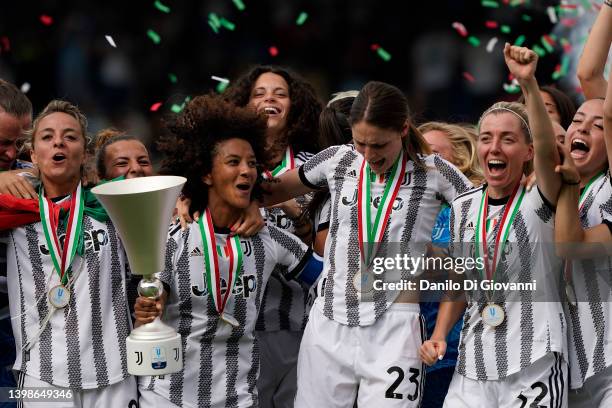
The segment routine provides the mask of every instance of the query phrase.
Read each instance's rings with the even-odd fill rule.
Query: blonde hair
[[[484,178],[483,173],[478,161],[476,146],[477,134],[476,130],[473,125],[465,124],[453,124],[442,122],[434,122],[423,123],[418,128],[421,134],[432,131],[439,131],[444,133],[448,138],[452,146],[453,159],[451,162],[475,185],[481,184]]]
[[[478,122],[478,132],[480,135],[480,126],[485,117],[491,114],[511,113],[519,119],[521,129],[524,133],[526,144],[532,144],[533,142],[529,122],[527,110],[524,104],[516,102],[510,102],[502,101],[494,104],[483,113]],[[533,171],[533,160],[530,160],[524,163],[523,170],[523,175],[530,175]]]
[[[32,129],[27,133],[30,135],[32,148],[34,148],[34,137],[38,128],[40,121],[46,117],[54,113],[64,113],[74,118],[78,123],[81,129],[81,133],[84,139],[86,149],[89,142],[89,139],[87,135],[87,120],[84,114],[80,111],[78,107],[67,101],[59,100],[52,100],[43,110],[43,111],[38,114],[33,123]]]

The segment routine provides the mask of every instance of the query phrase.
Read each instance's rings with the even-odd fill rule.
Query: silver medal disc
[[[481,312],[481,316],[484,323],[490,326],[495,327],[499,326],[503,322],[505,318],[505,313],[502,307],[494,303],[488,303]]]
[[[48,293],[48,297],[50,304],[59,309],[65,307],[69,304],[70,298],[70,292],[65,286],[61,285],[57,285],[50,289]]]
[[[353,285],[356,290],[364,294],[372,292],[373,288],[374,276],[372,273],[364,272],[366,273],[357,272],[353,279]]]
[[[227,313],[223,313],[220,317],[221,319],[230,325],[234,327],[238,327],[241,325],[240,324],[237,319],[233,316]]]

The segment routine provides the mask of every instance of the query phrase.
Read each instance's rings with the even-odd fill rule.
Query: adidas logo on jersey
[[[203,254],[201,250],[197,247],[195,247],[189,254],[190,257],[199,256],[203,256]]]
[[[346,176],[346,177],[351,178],[357,178],[357,173],[355,169],[351,170]]]

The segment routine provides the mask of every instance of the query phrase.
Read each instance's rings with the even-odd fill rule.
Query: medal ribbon
[[[239,236],[227,237],[227,247],[229,250],[229,267],[227,287],[224,297],[221,293],[221,278],[215,233],[210,210],[207,208],[203,217],[200,217],[198,222],[202,238],[205,262],[205,278],[216,309],[220,316],[223,314],[224,309],[236,283],[239,278],[243,256]]]
[[[381,202],[376,212],[374,223],[372,223],[370,207],[371,203],[371,178],[377,177],[371,170],[366,160],[364,158],[360,171],[358,185],[358,237],[362,261],[368,267],[383,236],[387,224],[390,217],[394,201],[397,196],[405,173],[407,162],[405,152],[401,151],[392,168],[390,178],[386,182]],[[364,248],[364,241],[368,244]]]
[[[587,197],[588,197],[589,193],[594,186],[596,180],[597,180],[602,177],[603,177],[604,173],[605,172],[601,171],[590,179],[588,182],[580,195],[579,202],[579,212],[581,212]]]
[[[489,260],[487,244],[487,227],[486,227],[488,212],[488,190],[485,191],[481,200],[476,228],[475,238],[476,242],[476,257],[479,258],[479,251],[484,258],[485,270],[487,279],[494,279],[498,261],[502,254],[514,219],[517,213],[525,194],[525,188],[518,183],[514,189],[506,206],[503,213],[498,231],[494,239],[494,252],[491,266]]]
[[[82,229],[82,223],[84,207],[81,184],[79,183],[76,190],[72,193],[71,198],[68,222],[63,247],[60,244],[57,233],[59,217],[56,216],[55,205],[52,201],[44,196],[44,188],[41,186],[39,193],[39,210],[44,234],[48,250],[52,259],[54,267],[59,276],[62,285],[66,285],[70,271],[70,267],[76,252]]]
[[[294,168],[295,168],[295,162],[292,148],[289,146],[286,150],[285,155],[281,163],[274,169],[270,173],[269,169],[264,171],[263,176],[266,179],[271,179],[280,175]]]

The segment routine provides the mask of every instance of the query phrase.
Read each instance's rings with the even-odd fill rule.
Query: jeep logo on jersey
[[[102,247],[108,245],[109,241],[108,234],[106,230],[102,229],[97,230],[83,231],[84,237],[85,249],[89,250],[93,249],[94,252],[99,252]],[[44,243],[39,248],[41,253],[44,255],[49,255],[49,251]],[[65,238],[65,234],[61,234],[59,238],[61,247],[63,247]]]
[[[244,298],[248,299],[251,295],[257,288],[257,281],[255,275],[242,275],[236,283],[233,290],[232,294],[236,296],[242,294]],[[201,288],[197,285],[192,285],[192,292],[194,296],[206,296],[208,293],[205,283],[203,288]],[[224,295],[227,289],[227,283],[225,279],[221,277],[221,294]]]
[[[348,197],[342,197],[342,204],[350,207],[354,206],[357,202],[357,190],[355,190],[352,197],[349,201]],[[403,206],[403,201],[401,197],[396,197],[393,205],[392,210],[396,211],[401,209]],[[372,202],[373,206],[377,209],[382,198],[381,196],[377,196]]]

